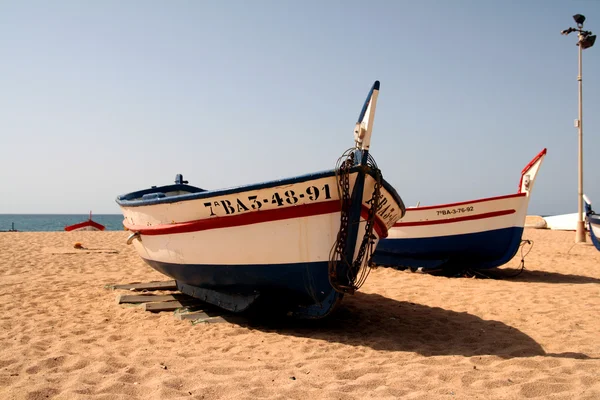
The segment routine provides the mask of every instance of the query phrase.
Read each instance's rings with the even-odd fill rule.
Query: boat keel
[[[246,310],[259,298],[260,294],[258,291],[250,294],[243,294],[222,292],[204,288],[201,288],[185,284],[177,281],[177,289],[183,293],[216,306],[232,312],[242,312]]]
[[[286,306],[279,301],[280,297],[267,294],[261,296],[261,293],[257,291],[249,294],[237,293],[231,293],[198,287],[182,283],[177,280],[176,284],[179,291],[210,304],[234,313],[241,313],[249,310],[251,306],[257,303],[260,299],[263,304],[282,311],[281,308]],[[344,295],[332,289],[330,293],[321,301],[306,305],[288,303],[287,308],[284,312],[288,316],[300,319],[318,319],[326,317],[334,311],[341,301]]]

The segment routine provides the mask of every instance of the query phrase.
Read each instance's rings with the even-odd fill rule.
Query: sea
[[[64,227],[70,225],[89,220],[89,214],[0,214],[0,232],[11,230],[14,223],[14,229],[23,232],[41,232],[64,231]],[[122,214],[92,214],[92,220],[105,226],[105,231],[123,231],[123,218]]]

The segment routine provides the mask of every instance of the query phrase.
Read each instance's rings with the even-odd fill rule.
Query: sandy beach
[[[535,242],[520,276],[510,279],[448,278],[381,268],[374,269],[359,293],[345,298],[340,310],[327,321],[266,323],[236,322],[197,324],[175,319],[172,312],[149,313],[136,306],[116,304],[115,298],[121,291],[105,289],[106,284],[168,280],[144,264],[126,240],[127,232],[0,233],[0,399],[299,399],[530,399],[600,399],[600,253],[590,244],[574,245],[574,233],[526,229],[523,237]],[[515,258],[495,275],[509,275],[515,272],[521,259]],[[74,242],[81,242],[88,250],[73,250]]]

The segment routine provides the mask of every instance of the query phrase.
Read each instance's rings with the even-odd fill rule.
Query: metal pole
[[[582,116],[582,41],[584,38],[580,32],[578,35],[579,59],[578,84],[579,94],[578,126],[578,217],[575,243],[582,243],[586,242],[586,236],[583,212],[583,139]]]

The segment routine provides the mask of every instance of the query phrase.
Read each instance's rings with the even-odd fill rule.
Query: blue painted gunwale
[[[403,267],[430,269],[451,269],[455,268],[468,269],[488,269],[500,266],[511,260],[519,249],[523,232],[523,227],[512,227],[474,233],[424,238],[400,239],[383,239],[379,242],[372,259],[375,264],[394,268]]]
[[[135,207],[202,199],[274,187],[310,181],[328,177],[335,176],[335,170],[328,170],[294,177],[235,187],[213,190],[204,190],[200,188],[189,185],[169,185],[145,189],[118,196],[116,201],[120,206],[127,207]],[[191,193],[181,195],[142,200],[135,200],[141,198],[143,195],[161,192],[171,192],[173,191],[186,191]],[[382,179],[382,185],[393,197],[400,207],[405,207],[396,190],[384,179]],[[349,171],[352,173],[363,171],[375,178],[375,173],[368,167],[356,165]]]

